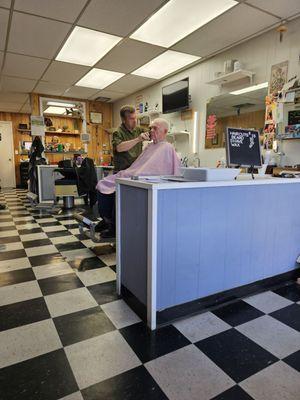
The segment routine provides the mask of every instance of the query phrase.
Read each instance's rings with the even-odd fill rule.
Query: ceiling
[[[166,51],[167,48],[128,38],[134,32],[158,10],[169,1],[163,0],[62,0],[0,0],[0,111],[15,112],[30,112],[29,97],[30,92],[92,100],[100,96],[109,97],[112,102],[153,84],[158,80],[130,74],[135,70]],[[202,57],[205,59],[218,52],[275,26],[283,19],[288,19],[300,15],[300,0],[238,0],[237,4],[167,49]],[[76,25],[82,27],[118,36],[122,38],[113,48],[92,66],[87,66],[56,61],[56,57]],[[97,68],[124,73],[123,77],[101,90],[74,85],[93,68]],[[187,8],[190,0],[183,0]],[[201,0],[204,6],[207,0]]]

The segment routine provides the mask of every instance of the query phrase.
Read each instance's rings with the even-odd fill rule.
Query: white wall
[[[232,59],[237,59],[242,62],[244,68],[255,73],[254,82],[259,83],[269,81],[271,66],[275,64],[289,59],[289,77],[296,75],[300,76],[300,65],[298,60],[300,53],[300,19],[296,19],[288,24],[288,32],[284,34],[283,40],[280,44],[279,37],[279,33],[273,30],[237,46],[210,59],[160,82],[150,87],[135,93],[114,103],[113,107],[114,119],[114,126],[119,125],[119,110],[122,105],[127,104],[135,104],[135,99],[137,95],[142,95],[144,104],[147,101],[149,105],[153,105],[158,102],[161,111],[161,88],[166,85],[189,76],[190,88],[190,93],[192,98],[192,102],[191,106],[194,111],[198,111],[200,116],[200,132],[198,152],[200,156],[202,166],[214,166],[219,158],[225,156],[225,150],[221,149],[205,150],[205,134],[206,104],[209,98],[245,86],[245,83],[229,87],[221,90],[216,86],[205,84],[209,81],[215,78],[215,72],[223,71],[223,65],[225,60]],[[284,142],[284,149],[289,163],[300,163],[300,141]],[[173,123],[176,130],[184,130],[193,131],[193,121],[180,121],[180,113],[165,114],[166,119]]]

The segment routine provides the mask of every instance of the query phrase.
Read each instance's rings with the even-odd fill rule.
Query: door
[[[0,186],[3,188],[11,188],[16,186],[15,175],[14,152],[13,139],[12,122],[0,121]]]

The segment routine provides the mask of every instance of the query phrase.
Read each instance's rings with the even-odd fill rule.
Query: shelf
[[[48,154],[53,154],[57,155],[56,154],[60,155],[69,154],[87,154],[86,152],[80,151],[76,151],[60,152],[46,151],[43,153]]]
[[[63,118],[74,119],[78,119],[82,120],[82,118],[78,116],[63,115],[57,114],[59,115],[53,114],[44,114],[43,116],[47,118],[49,117],[58,118]]]
[[[141,119],[145,117],[149,117],[150,118],[154,116],[158,116],[162,113],[159,111],[151,111],[147,112],[141,113],[136,114],[137,119]]]
[[[249,78],[251,83],[254,75],[254,73],[250,71],[244,70],[238,70],[240,71],[235,71],[228,74],[224,74],[211,81],[207,82],[207,84],[216,85],[222,85],[237,81],[243,79],[247,77]]]
[[[82,133],[69,132],[65,132],[49,131],[45,131],[45,134],[49,134],[62,135],[79,135]],[[31,130],[27,129],[18,129],[18,131],[22,133],[22,132],[25,133],[31,133]]]

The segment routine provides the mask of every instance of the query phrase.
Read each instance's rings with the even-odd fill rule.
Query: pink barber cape
[[[176,153],[174,147],[169,143],[164,141],[155,144],[151,142],[142,153],[128,169],[120,171],[116,174],[110,175],[99,181],[96,187],[98,191],[104,194],[110,194],[115,192],[115,178],[128,178],[132,176],[144,176],[167,175],[180,175],[180,160]]]

